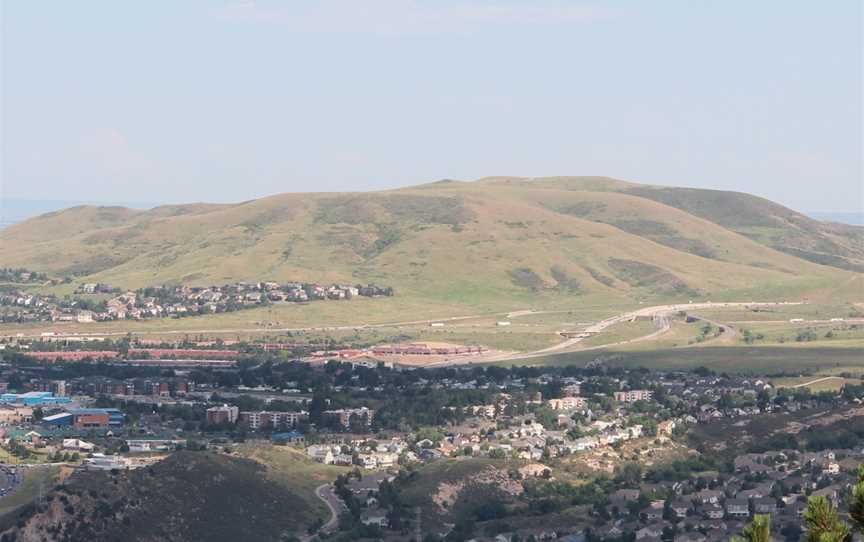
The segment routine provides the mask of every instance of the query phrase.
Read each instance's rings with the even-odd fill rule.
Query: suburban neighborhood
[[[228,312],[283,302],[300,303],[328,300],[350,300],[359,296],[370,297],[394,296],[393,288],[373,285],[356,285],[334,284],[328,286],[312,283],[286,282],[261,282],[241,282],[219,286],[200,287],[188,286],[159,286],[126,291],[101,283],[80,283],[72,296],[61,297],[13,289],[0,291],[0,323],[53,322],[69,322],[86,323],[119,320],[136,320],[156,318],[174,318]],[[14,276],[33,276],[29,271]]]
[[[414,506],[429,532],[441,537],[484,540],[521,539],[719,541],[740,533],[755,516],[769,515],[783,539],[798,540],[808,498],[821,495],[843,510],[864,458],[864,429],[856,419],[864,408],[864,385],[848,383],[840,391],[813,393],[806,388],[777,388],[769,377],[718,374],[708,370],[663,372],[605,367],[601,359],[591,368],[469,367],[424,370],[336,358],[328,360],[286,360],[287,351],[210,343],[177,347],[134,344],[125,347],[132,358],[159,361],[158,365],[130,364],[118,356],[64,357],[76,351],[55,351],[52,359],[11,345],[5,349],[0,384],[0,434],[5,452],[25,475],[43,464],[64,464],[81,471],[140,470],[182,450],[208,450],[226,455],[260,445],[298,452],[312,463],[344,470],[320,497],[341,503],[339,524],[309,526],[324,534],[342,531],[389,537],[410,533]],[[477,510],[473,516],[450,519],[449,504],[466,497],[473,488],[487,488],[497,511]],[[412,493],[413,480],[451,463],[467,470],[458,483],[439,480],[422,500]],[[528,511],[542,505],[549,520],[544,528],[530,527]],[[197,364],[206,361],[230,361],[230,365]],[[731,427],[738,436],[729,441]]]

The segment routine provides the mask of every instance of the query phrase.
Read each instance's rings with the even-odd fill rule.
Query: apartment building
[[[644,400],[646,401],[651,399],[653,395],[653,391],[649,390],[630,390],[626,391],[614,392],[614,399],[619,402],[631,403]]]
[[[253,430],[270,429],[280,430],[294,428],[298,426],[301,422],[308,419],[308,412],[303,411],[297,412],[252,411],[239,412],[239,423]]]
[[[224,405],[208,408],[206,412],[206,422],[211,425],[224,424],[232,424],[237,422],[239,415],[239,408],[235,406],[230,406],[226,404],[222,404]]]

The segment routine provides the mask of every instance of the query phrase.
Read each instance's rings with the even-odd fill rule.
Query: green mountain
[[[115,207],[82,206],[40,216],[0,231],[0,266],[16,266],[129,288],[166,283],[215,284],[238,280],[292,280],[325,282],[376,283],[395,287],[399,301],[466,308],[562,305],[594,301],[631,303],[635,300],[832,297],[860,301],[864,296],[864,228],[820,222],[764,199],[741,193],[642,185],[601,177],[558,177],[531,179],[497,176],[472,182],[444,181],[382,192],[285,194],[234,204],[196,204],[159,207],[144,211]]]

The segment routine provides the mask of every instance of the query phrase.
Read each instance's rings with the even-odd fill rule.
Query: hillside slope
[[[266,479],[263,467],[256,462],[203,452],[178,452],[154,466],[130,472],[84,472],[77,474],[48,494],[46,507],[37,514],[31,505],[5,521],[17,525],[4,533],[5,537],[22,542],[73,541],[87,540],[109,542],[171,542],[256,540],[277,541],[303,532],[316,515],[306,500],[287,487]]]
[[[818,222],[776,204],[744,194],[692,189],[654,187],[595,177],[565,177],[530,179],[497,177],[472,182],[444,181],[384,192],[335,194],[284,194],[231,205],[194,204],[141,211],[119,208],[79,207],[35,218],[0,232],[0,266],[18,266],[60,274],[74,274],[82,281],[100,281],[127,288],[175,282],[199,285],[241,280],[289,280],[330,282],[375,282],[395,287],[398,297],[419,302],[477,309],[563,305],[578,302],[632,302],[636,300],[830,295],[838,287],[847,295],[864,290],[864,228]]]

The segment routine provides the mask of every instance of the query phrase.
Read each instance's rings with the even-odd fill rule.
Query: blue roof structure
[[[13,404],[23,404],[28,406],[61,405],[71,403],[71,399],[67,397],[56,397],[50,392],[29,392],[21,394],[11,393],[0,394],[0,403]]]
[[[66,412],[43,417],[42,420],[42,424],[47,425],[68,426],[73,424],[74,418],[72,414]]]
[[[278,443],[281,442],[291,442],[298,441],[304,439],[303,434],[297,431],[289,431],[287,432],[273,433],[271,436],[271,440]]]

